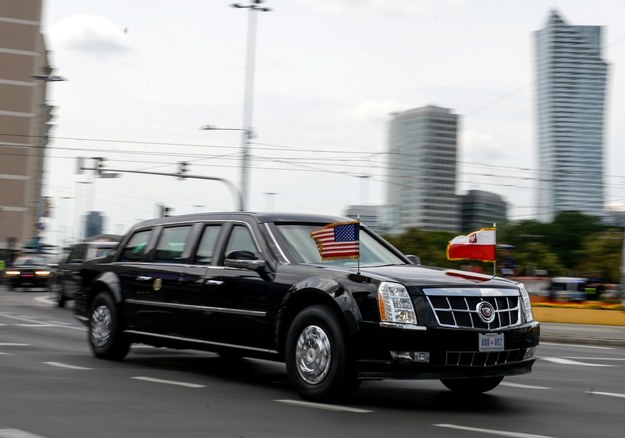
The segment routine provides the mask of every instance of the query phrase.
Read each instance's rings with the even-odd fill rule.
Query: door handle
[[[150,276],[137,276],[136,279],[138,281],[148,281],[152,279],[152,277]]]
[[[223,285],[224,282],[221,280],[213,280],[209,279],[205,281],[206,286],[207,285],[213,285],[218,286]]]

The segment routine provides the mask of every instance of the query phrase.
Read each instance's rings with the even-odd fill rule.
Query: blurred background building
[[[567,24],[556,10],[550,12],[546,28],[535,32],[536,77],[538,148],[538,167],[539,171],[537,201],[537,216],[540,221],[550,222],[558,212],[573,210],[597,216],[604,216],[604,129],[607,73],[609,67],[602,57],[602,28],[598,26],[579,26]]]
[[[492,227],[494,223],[501,223],[507,220],[507,204],[501,196],[497,194],[480,190],[469,190],[466,194],[461,196],[461,211],[462,225],[461,232],[468,233],[483,228]]]
[[[386,196],[389,217],[384,218],[393,233],[400,233],[411,227],[427,230],[460,231],[459,201],[456,193],[458,116],[449,109],[435,106],[426,106],[396,113],[390,122],[388,142],[388,170]]]
[[[360,222],[376,232],[380,233],[385,231],[384,227],[381,221],[380,212],[381,207],[377,205],[369,205],[351,205],[346,208],[344,215],[350,218],[356,219],[360,219]]]
[[[25,245],[38,246],[40,233],[44,223],[41,219],[49,213],[50,205],[42,196],[43,164],[46,151],[48,123],[51,116],[51,108],[46,102],[46,87],[52,71],[48,63],[46,47],[41,32],[42,0],[1,0],[0,8],[0,187],[0,251],[5,252]]]

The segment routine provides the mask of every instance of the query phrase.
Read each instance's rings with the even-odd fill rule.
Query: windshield
[[[21,257],[17,258],[14,262],[14,266],[40,265],[46,265],[46,261],[45,258],[36,256],[30,256],[26,257]]]
[[[332,266],[357,266],[359,262],[361,266],[374,266],[404,264],[406,263],[382,244],[373,238],[374,237],[363,229],[360,230],[360,260],[354,259],[345,259],[322,261],[318,248],[314,240],[311,236],[311,232],[324,227],[319,224],[276,224],[278,230],[287,243],[291,252],[297,257],[297,263],[316,264],[320,264]]]

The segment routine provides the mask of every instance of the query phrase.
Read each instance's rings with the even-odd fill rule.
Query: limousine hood
[[[395,265],[391,266],[369,267],[361,269],[361,275],[370,276],[381,281],[392,281],[403,284],[407,286],[431,287],[450,286],[508,287],[514,287],[515,282],[499,277],[465,271],[417,266],[405,265]]]

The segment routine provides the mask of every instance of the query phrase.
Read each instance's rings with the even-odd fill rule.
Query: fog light
[[[400,351],[390,351],[391,356],[395,360],[404,360],[423,363],[428,363],[430,359],[430,352],[422,352]]]
[[[535,351],[535,347],[529,347],[531,348],[527,348],[524,355],[524,359],[530,358],[534,356]]]

